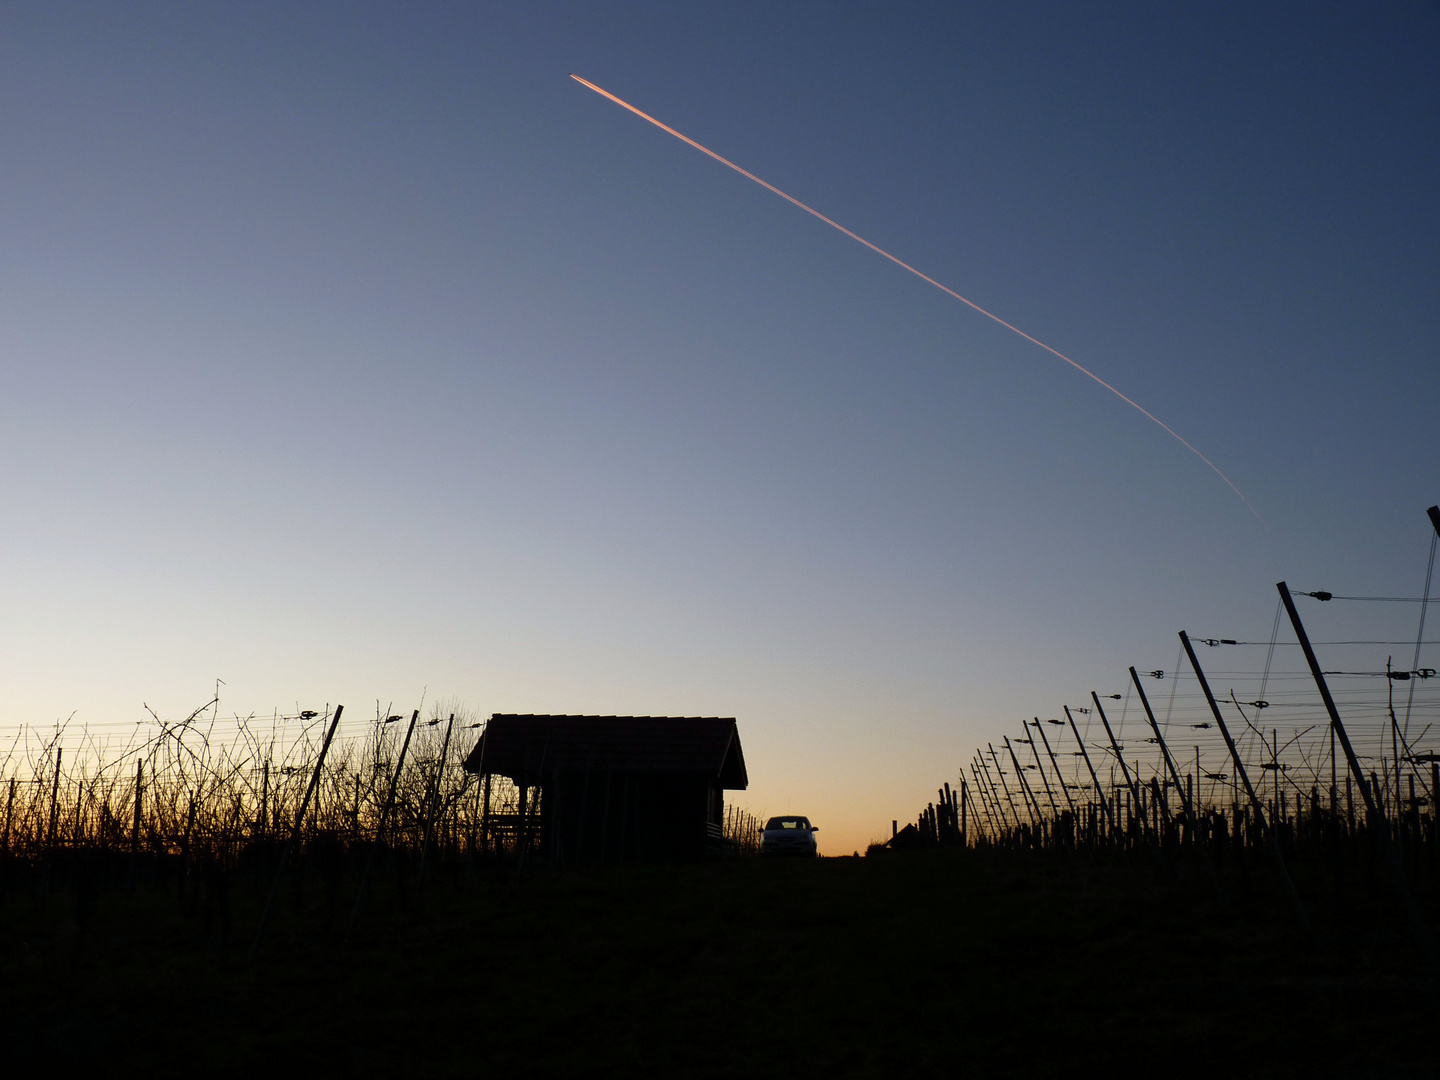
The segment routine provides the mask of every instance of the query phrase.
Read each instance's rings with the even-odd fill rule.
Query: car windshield
[[[810,824],[807,818],[801,817],[777,817],[769,820],[765,827],[765,831],[780,830],[810,830]]]

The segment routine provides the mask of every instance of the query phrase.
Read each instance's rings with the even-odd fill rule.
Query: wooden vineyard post
[[[1046,736],[1043,725],[1039,718],[1035,716],[1033,725],[1039,733],[1043,744],[1050,760],[1063,794],[1071,811],[1073,827],[1078,829],[1078,814],[1073,800],[1066,785],[1063,773],[1058,766],[1058,762]]]
[[[1338,796],[1336,750],[1336,741],[1335,732],[1333,726],[1329,732],[1330,740],[1330,764],[1331,770],[1329,794],[1330,798],[1330,813],[1333,826],[1338,817]]]
[[[1005,793],[1005,801],[1009,806],[1009,810],[1015,819],[1015,828],[1020,828],[1020,812],[1015,807],[1015,800],[1009,797],[1009,786],[1005,781],[1005,774],[999,770],[999,757],[995,757],[995,747],[988,743],[984,743],[991,753],[991,759],[995,764],[995,772],[999,772],[999,789]],[[993,789],[995,780],[989,773],[989,766],[985,764],[985,756],[981,754],[981,768],[985,770],[985,779],[990,781]],[[1009,828],[1008,818],[1005,827]],[[996,794],[996,799],[1000,798]]]
[[[1347,836],[1353,836],[1355,829],[1355,821],[1352,782],[1352,775],[1347,767],[1345,783],[1346,801],[1346,830]]]
[[[46,846],[48,855],[55,843],[58,821],[58,791],[62,769],[63,755],[63,747],[57,746],[56,751],[55,771],[52,784],[52,794],[50,802],[50,816]]]
[[[985,815],[985,821],[980,822],[980,828],[982,835],[987,835],[992,830],[995,834],[994,839],[998,841],[1000,833],[999,828],[996,824],[998,815],[993,807],[990,797],[981,777],[976,761],[972,758],[970,765],[972,776],[975,780]]]
[[[81,817],[85,793],[84,782],[82,778],[77,784],[76,812],[71,832],[71,847],[78,849],[81,845],[83,838]]]
[[[319,781],[324,761],[343,712],[343,705],[338,705],[317,758],[314,770],[297,814],[296,820],[276,870],[248,957],[247,962],[252,963],[258,950],[279,883],[292,850],[300,833],[309,804]]]
[[[986,796],[990,814],[990,820],[995,824],[995,838],[997,842],[1002,841],[1010,829],[1009,819],[984,766],[983,756],[978,755],[972,764],[972,771]]]
[[[1180,784],[1178,770],[1146,696],[1135,668],[1131,665],[1129,672],[1139,695],[1145,713],[1159,743],[1168,770],[1182,798],[1186,819],[1193,836],[1198,836],[1198,820],[1188,787]],[[1228,903],[1228,898],[1216,874],[1209,855],[1208,846],[1202,838],[1198,843],[1206,869],[1220,907],[1225,908]]]
[[[994,791],[982,769],[983,762],[978,754],[971,762],[971,770],[982,796],[987,815],[987,821],[994,834],[993,840],[998,843],[1002,840],[1009,827],[1007,819]]]
[[[183,899],[187,880],[191,875],[191,849],[196,810],[195,794],[191,794],[188,801],[187,820],[182,843],[182,859],[180,889],[180,894]]]
[[[1215,700],[1186,632],[1180,631],[1179,636],[1215,720],[1230,753],[1232,762],[1248,796],[1254,814],[1262,833],[1268,833],[1273,860],[1301,926],[1308,931],[1309,919],[1284,861],[1277,834],[1272,822],[1268,822],[1259,798],[1254,790],[1236,746]]]
[[[138,857],[139,836],[142,813],[143,797],[143,759],[137,762],[137,768],[135,785],[134,808],[127,887],[133,887]]]
[[[435,816],[441,796],[441,791],[455,714],[451,713],[449,718],[433,790],[427,811],[427,818],[417,883],[417,898],[423,884],[426,859],[431,841]]]
[[[1004,794],[1006,802],[1015,820],[1015,829],[1019,829],[1021,824],[1019,814],[1014,805],[1008,786],[1005,782],[999,760],[992,744],[987,743],[987,747],[991,756],[991,760],[995,764],[1001,790]],[[987,767],[986,772],[988,778],[989,774]]]
[[[395,798],[405,758],[418,718],[418,709],[415,709],[406,732],[389,787],[377,824],[375,839],[369,850],[358,887],[357,894],[346,936],[347,943],[353,934],[355,925],[362,906],[376,851],[383,842],[388,817]]]
[[[1123,757],[1123,752],[1108,722],[1107,717],[1096,693],[1091,691],[1092,701],[1105,729],[1131,797],[1135,817],[1140,821],[1142,838],[1150,839],[1147,819],[1141,808],[1141,801],[1136,783],[1132,777]],[[1157,841],[1157,851],[1159,846]]]
[[[1034,800],[1028,784],[1024,777],[1022,768],[1007,736],[1003,736],[1003,741],[1015,769],[1018,783],[1030,817],[1038,838],[1041,827],[1040,823],[1043,816],[1043,810],[1039,807],[1038,800]]]
[[[1433,937],[1424,922],[1404,874],[1390,834],[1389,823],[1377,807],[1371,787],[1367,783],[1306,632],[1286,583],[1281,581],[1277,588],[1319,692],[1350,769],[1355,775],[1362,799],[1365,803],[1368,822],[1382,849],[1388,869],[1405,914],[1429,964],[1431,979],[1437,977],[1437,959]],[[1440,524],[1432,507],[1432,519],[1440,533]]]
[[[961,847],[968,847],[968,786],[962,775],[959,781]]]
[[[1030,746],[1036,767],[1041,777],[1054,818],[1058,821],[1059,815],[1058,806],[1053,796],[1053,792],[1047,775],[1044,770],[1038,751],[1035,746],[1033,734],[1024,741]],[[1036,723],[1038,727],[1038,717]]]
[[[260,824],[262,839],[269,841],[270,825],[271,818],[270,809],[269,786],[270,762],[268,755],[263,766],[263,772],[260,814]]]
[[[1068,706],[1062,706],[1081,752],[1092,780],[1092,785],[1109,825],[1112,838],[1117,831],[1116,820],[1110,804],[1099,781],[1086,747],[1080,735]],[[1128,861],[1123,841],[1119,847],[1123,861]]]
[[[3,843],[3,850],[8,855],[10,851],[10,842],[14,803],[17,781],[13,777],[9,780]]]

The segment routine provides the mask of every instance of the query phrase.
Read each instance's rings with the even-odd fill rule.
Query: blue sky
[[[1140,667],[1172,666],[1176,630],[1268,638],[1275,583],[1415,596],[1430,538],[1423,508],[1439,500],[1440,10],[1417,2],[1322,5],[514,5],[9,5],[0,16],[0,555],[0,729],[63,719],[122,730],[155,709],[183,716],[223,680],[228,712],[342,702],[359,715],[427,693],[491,711],[737,715],[758,811],[810,812],[829,851],[850,850],[912,812],[984,739]],[[1199,460],[1099,386],[810,217],[566,78],[572,70],[646,110],[1083,363],[1171,425],[1231,476],[1265,518],[1261,524]]]

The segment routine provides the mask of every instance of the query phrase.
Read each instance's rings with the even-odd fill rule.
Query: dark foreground
[[[776,864],[745,860],[672,867],[505,871],[433,883],[420,905],[399,906],[380,888],[352,946],[341,942],[346,910],[284,893],[254,965],[245,963],[260,897],[236,894],[228,939],[191,898],[142,886],[100,894],[79,924],[75,896],[0,896],[0,1023],[7,1066],[143,1069],[155,1075],[313,1071],[320,1075],[414,1073],[745,1076],[1075,1075],[1106,1069],[1141,1069],[1149,1076],[1437,1076],[1440,1013],[1413,947],[1379,883],[1316,913],[1316,933],[1299,935],[1263,878],[1223,916],[1197,882],[1053,853],[935,851]]]

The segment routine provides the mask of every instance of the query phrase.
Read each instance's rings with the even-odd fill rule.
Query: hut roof
[[[661,717],[493,714],[481,738],[465,761],[466,771],[535,778],[563,769],[590,769],[653,773],[696,773],[718,778],[724,789],[745,789],[749,783],[735,719],[712,717]]]

